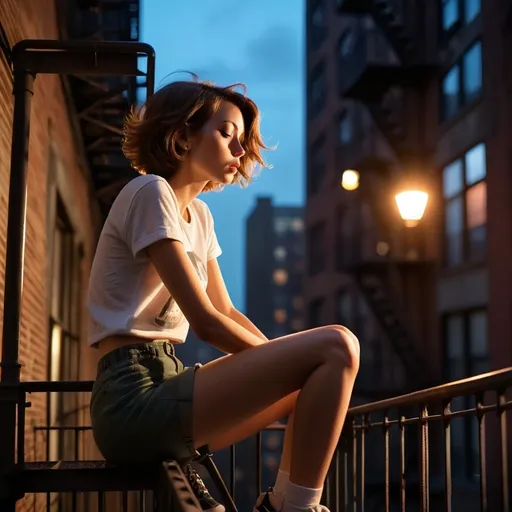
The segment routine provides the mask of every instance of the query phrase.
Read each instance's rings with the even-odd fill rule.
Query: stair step
[[[25,493],[58,492],[65,492],[76,491],[80,492],[105,491],[141,490],[154,488],[160,465],[148,466],[119,467],[110,465],[100,459],[96,461],[66,461],[28,462],[18,466],[20,483]]]

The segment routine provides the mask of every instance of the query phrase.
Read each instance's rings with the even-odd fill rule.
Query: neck
[[[169,181],[170,184],[176,196],[178,202],[181,215],[188,221],[189,220],[188,216],[187,209],[191,202],[200,194],[207,182],[204,181],[200,182],[192,182],[184,180],[177,172]]]

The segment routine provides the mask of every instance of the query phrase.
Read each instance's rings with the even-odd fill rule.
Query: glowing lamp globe
[[[396,201],[401,218],[403,219],[407,227],[412,227],[416,226],[423,216],[425,211],[428,200],[428,194],[425,192],[417,190],[410,190],[399,193],[395,197]]]
[[[342,175],[342,179],[341,184],[342,188],[348,191],[356,190],[359,186],[359,173],[354,170],[345,170]]]

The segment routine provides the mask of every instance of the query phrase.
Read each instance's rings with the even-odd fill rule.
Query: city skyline
[[[256,196],[271,196],[277,205],[303,206],[305,167],[303,145],[304,117],[304,1],[293,1],[294,9],[290,9],[291,2],[275,2],[264,0],[257,3],[241,4],[232,0],[221,0],[212,5],[200,0],[184,3],[142,2],[141,40],[153,46],[156,53],[156,88],[161,87],[170,81],[191,78],[186,72],[196,73],[200,79],[213,81],[222,85],[243,82],[247,87],[247,94],[257,102],[262,114],[262,133],[265,143],[277,148],[264,154],[265,160],[274,167],[263,170],[246,190],[236,186],[226,188],[220,193],[205,194],[200,197],[209,205],[215,220],[216,230],[223,253],[218,260],[235,307],[243,310],[245,290],[244,273],[244,234],[245,220],[256,203]],[[195,31],[201,32],[201,39],[194,37]],[[196,29],[191,30],[190,19]]]

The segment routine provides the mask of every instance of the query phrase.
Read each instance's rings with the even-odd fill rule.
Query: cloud
[[[296,89],[297,83],[301,81],[302,69],[301,52],[299,35],[290,28],[284,25],[274,25],[249,41],[236,64],[229,64],[224,60],[217,59],[217,61],[191,67],[191,71],[197,73],[201,79],[208,79],[224,85],[241,82],[251,85],[265,86],[272,87],[276,84],[289,85]]]

